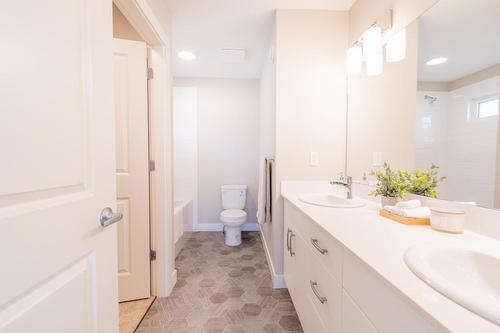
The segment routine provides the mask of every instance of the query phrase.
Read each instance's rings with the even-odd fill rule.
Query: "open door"
[[[126,301],[150,297],[150,255],[149,192],[148,117],[147,66],[147,45],[143,42],[120,39],[114,38],[114,81],[116,124],[116,163],[117,197],[118,211],[123,214],[123,220],[118,227],[118,263],[119,301]]]
[[[116,212],[114,110],[113,104],[112,19],[112,1],[92,0],[3,1],[0,12],[0,34],[2,42],[0,74],[0,260],[2,267],[0,278],[0,332],[47,332],[56,333],[101,332],[110,333],[118,331],[117,261],[116,222],[120,217],[111,213],[110,209]]]

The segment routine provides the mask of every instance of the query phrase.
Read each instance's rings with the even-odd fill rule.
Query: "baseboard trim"
[[[221,223],[199,223],[194,226],[193,231],[197,231],[216,232],[221,232],[223,229],[223,224]],[[258,223],[247,223],[243,225],[242,230],[245,231],[260,231],[260,227]]]
[[[177,269],[174,269],[171,274],[171,284],[167,294],[168,297],[170,295],[177,282]]]
[[[287,289],[286,281],[285,280],[284,275],[280,274],[274,274],[272,280],[274,289]]]
[[[276,274],[274,267],[273,262],[271,258],[269,249],[265,239],[261,225],[258,225],[260,230],[262,242],[266,256],[266,257],[268,264],[268,265],[272,278],[273,289],[278,289],[287,288],[286,282],[283,274]]]

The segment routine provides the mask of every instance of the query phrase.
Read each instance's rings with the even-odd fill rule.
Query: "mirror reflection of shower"
[[[430,103],[428,104],[433,104],[437,99],[437,97],[432,96],[428,95],[424,95],[424,99],[428,101]]]

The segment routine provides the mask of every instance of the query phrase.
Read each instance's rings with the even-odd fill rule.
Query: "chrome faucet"
[[[347,199],[351,199],[353,198],[352,191],[352,178],[351,176],[347,176],[345,177],[346,181],[345,182],[343,181],[330,181],[330,184],[333,185],[338,185],[343,186],[346,188],[347,192]]]

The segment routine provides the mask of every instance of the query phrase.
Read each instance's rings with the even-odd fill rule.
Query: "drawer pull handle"
[[[319,244],[318,239],[312,238],[311,237],[311,242],[314,247],[323,255],[324,255],[329,252],[328,251],[326,248],[322,248]]]
[[[318,299],[321,303],[321,304],[325,304],[323,303],[327,302],[327,298],[323,296],[322,297],[317,289],[317,285],[318,286],[317,282],[310,280],[310,285],[313,292]]]
[[[289,228],[287,231],[287,239],[286,241],[287,249],[290,253],[290,236],[289,236],[291,231]]]
[[[295,251],[294,253],[292,246],[293,245],[292,241],[292,237],[295,237],[295,233],[294,235],[293,231],[290,230],[290,248],[289,250],[290,256],[294,256],[295,255]]]

